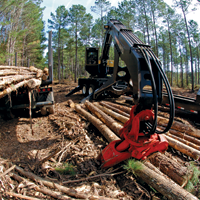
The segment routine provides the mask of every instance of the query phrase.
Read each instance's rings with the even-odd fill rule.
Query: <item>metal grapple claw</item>
[[[111,167],[131,157],[131,152],[127,151],[120,152],[116,150],[117,145],[123,141],[121,140],[114,140],[116,141],[112,141],[108,146],[104,148],[97,158],[97,160],[101,161],[102,165],[101,166],[102,168],[106,168]]]

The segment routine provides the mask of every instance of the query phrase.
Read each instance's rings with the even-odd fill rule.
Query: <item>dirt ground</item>
[[[68,98],[64,96],[77,85],[73,83],[66,83],[64,84],[57,84],[53,85],[55,102],[55,114],[44,116],[39,113],[33,113],[32,126],[33,133],[31,132],[29,115],[28,111],[21,111],[17,113],[14,119],[8,120],[0,119],[0,173],[3,173],[4,169],[8,169],[12,165],[16,165],[21,167],[53,182],[58,183],[70,188],[73,188],[89,196],[94,195],[120,199],[139,199],[143,200],[150,199],[166,199],[161,195],[144,183],[143,183],[131,174],[124,170],[122,165],[118,165],[108,170],[101,170],[99,162],[95,159],[102,149],[108,144],[96,128],[92,125],[83,117],[78,114],[71,108],[67,104],[67,100],[71,99],[77,104],[83,97],[80,91]],[[55,199],[35,190],[28,186],[21,187],[15,180],[7,176],[8,180],[4,181],[0,176],[0,199],[17,199],[19,198],[9,196],[5,191],[20,191],[20,193],[29,196],[33,196],[39,199]],[[57,150],[57,153],[41,165],[37,164],[42,160]],[[68,165],[70,170],[58,173],[55,169],[62,169]],[[90,179],[91,175],[96,175],[95,178]],[[188,159],[180,162],[188,162]]]

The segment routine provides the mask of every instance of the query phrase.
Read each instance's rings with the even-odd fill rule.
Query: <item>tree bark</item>
[[[197,145],[200,146],[200,140],[192,136],[190,136],[184,133],[174,130],[171,130],[170,128],[169,133],[171,134],[179,137],[180,138],[184,139]]]
[[[199,152],[200,150],[200,146],[197,145],[193,143],[188,141],[185,139],[180,138],[172,134],[169,133],[171,132],[167,132],[166,135],[170,136],[170,137],[183,143],[189,146],[198,150]]]
[[[5,78],[3,78],[2,82],[0,79],[0,89],[9,84],[13,84],[12,83],[21,81],[33,78],[36,76],[33,75],[18,75],[14,76],[9,76]]]
[[[86,100],[85,104],[88,109],[95,115],[104,123],[113,131],[118,135],[119,135],[119,130],[124,127],[119,124],[112,118],[106,114],[93,104],[87,101]]]
[[[105,102],[107,104],[117,108],[129,114],[130,116],[131,108],[130,107],[124,106],[114,103],[106,101],[102,101]]]
[[[179,151],[195,159],[195,160],[199,160],[200,162],[200,151],[197,150],[181,142],[179,142],[179,141],[172,138],[165,134],[165,138],[166,137],[168,141],[170,146]]]
[[[106,104],[107,103],[102,101],[101,100],[100,105],[107,107],[107,108],[112,110],[124,116],[129,118],[130,116],[131,115],[127,113],[117,108],[116,108],[113,106]]]
[[[96,102],[93,104],[99,108],[99,109],[113,117],[118,120],[122,122],[122,123],[126,123],[129,119],[130,118],[121,115],[115,112],[114,112],[111,110],[101,106]]]
[[[52,197],[56,199],[63,200],[71,200],[72,198],[65,196],[63,196],[60,192],[56,192],[48,189],[43,186],[42,187],[41,189],[38,185],[37,185],[32,182],[27,180],[28,179],[22,178],[22,177],[18,175],[13,173],[12,175],[11,173],[11,177],[18,181],[18,182],[22,182],[22,181],[27,183],[35,187],[33,188],[37,191]]]
[[[25,81],[20,82],[17,84],[13,86],[9,87],[6,89],[0,92],[0,98],[2,98],[7,95],[14,91],[15,91],[20,87],[25,86],[23,85],[27,84],[27,80],[23,80]]]
[[[173,160],[169,158],[163,154],[159,153],[161,152],[157,152],[151,155],[147,158],[151,163],[152,164],[160,169],[160,171],[167,175],[169,177],[174,181],[180,185],[182,187],[183,187],[187,184],[188,180],[190,180],[192,176],[192,171],[189,172],[187,167],[182,166],[180,163],[176,162]]]
[[[142,166],[139,170],[136,171],[136,175],[145,182],[158,191],[169,199],[175,200],[173,199],[190,200],[197,200],[197,198],[190,193],[185,190],[170,179],[165,176],[161,175],[161,171],[160,173],[157,173],[144,165],[143,163]],[[110,138],[109,133],[107,136],[109,142],[113,141],[113,134]],[[162,163],[159,164],[162,165]]]
[[[29,89],[33,89],[40,86],[41,84],[41,79],[31,79],[27,81],[27,85]]]
[[[187,134],[188,135],[198,138],[200,138],[200,130],[195,130],[192,126],[188,124],[186,125],[180,122],[176,121],[174,121],[171,127],[171,129],[173,129]],[[159,124],[157,125],[166,126],[167,122],[168,124],[168,119],[167,119],[163,117],[158,116],[157,123]]]
[[[114,140],[119,140],[120,138],[115,135],[107,126],[98,119],[92,115],[88,112],[81,108],[80,105],[76,105],[75,108],[76,111],[88,119],[88,121],[90,121],[102,134],[108,141],[109,142],[113,141]]]
[[[171,180],[166,178],[166,177],[159,174],[149,168],[143,164],[142,165],[142,169],[137,170],[136,173],[137,176],[148,184],[152,187],[158,191],[166,197],[171,200],[177,199],[182,200],[197,200],[198,198],[193,195]]]
[[[76,190],[65,187],[60,185],[56,183],[51,182],[40,177],[30,172],[25,171],[21,168],[17,166],[16,165],[16,170],[23,175],[32,180],[41,182],[44,185],[51,188],[56,188],[60,190],[62,192],[70,196],[75,197],[81,199],[85,199],[88,197],[85,194],[77,192]]]

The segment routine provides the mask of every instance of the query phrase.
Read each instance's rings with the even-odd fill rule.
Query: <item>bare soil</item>
[[[59,183],[67,187],[76,189],[83,192],[89,196],[93,195],[102,196],[119,199],[158,199],[165,198],[147,185],[140,182],[137,178],[123,169],[122,165],[118,165],[109,170],[102,170],[99,163],[96,158],[100,152],[108,143],[101,135],[96,128],[85,119],[68,106],[67,100],[71,99],[77,104],[83,97],[81,91],[69,97],[64,96],[78,84],[68,82],[63,84],[53,84],[55,103],[55,114],[42,116],[40,112],[33,113],[32,126],[33,133],[30,128],[30,122],[28,110],[15,112],[15,118],[10,120],[0,119],[0,174],[13,165],[19,166],[51,181]],[[6,175],[5,177],[0,177],[0,199],[17,199],[19,198],[9,196],[5,192],[11,191],[40,199],[55,199],[34,190],[29,186],[20,187],[18,182]],[[38,162],[57,150],[60,151],[38,167]],[[55,168],[62,168],[68,164],[72,167],[63,174],[56,171]],[[183,158],[180,162],[186,163],[190,160]],[[186,96],[188,95],[194,98],[195,95],[188,92]],[[89,178],[96,175],[96,178],[91,179]],[[182,155],[178,155],[179,159],[182,158]],[[71,168],[75,171],[73,172]]]

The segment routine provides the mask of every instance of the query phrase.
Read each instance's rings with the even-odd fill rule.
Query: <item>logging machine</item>
[[[154,133],[162,133],[168,131],[172,124],[174,116],[174,100],[170,86],[166,76],[162,69],[161,64],[149,45],[144,44],[141,40],[134,35],[132,31],[128,29],[118,20],[111,19],[104,27],[106,29],[100,60],[100,64],[98,64],[98,48],[86,48],[86,61],[85,70],[90,73],[90,78],[86,79],[79,79],[78,86],[65,96],[68,96],[82,89],[83,94],[90,94],[82,101],[94,99],[97,99],[101,96],[111,95],[112,96],[119,96],[123,94],[131,93],[135,104],[137,104],[137,108],[135,112],[139,113],[140,111],[153,108],[155,117],[152,123],[147,122],[142,126],[144,130],[142,131],[150,135]],[[158,103],[162,103],[162,89],[163,81],[167,91],[170,108],[170,116],[168,124],[164,131],[156,131],[157,119]],[[114,42],[114,66],[112,70],[109,70],[107,63],[109,56],[109,51],[112,41]],[[124,62],[126,66],[119,66],[119,62],[120,58]],[[150,92],[146,92],[146,87],[151,88]]]

